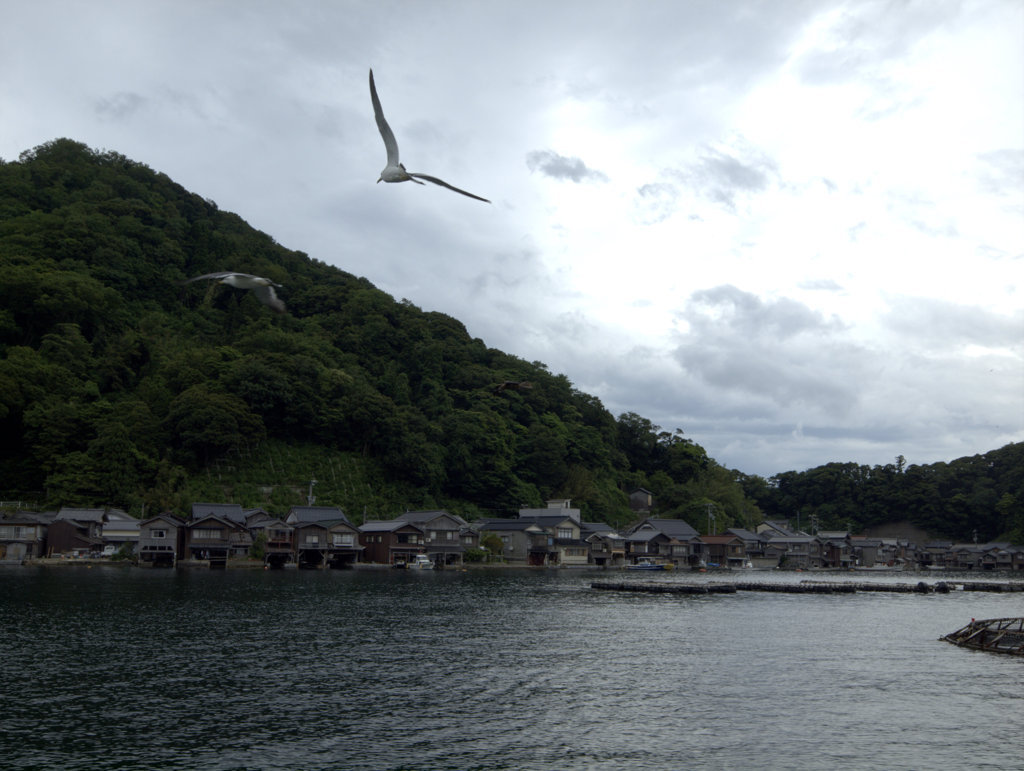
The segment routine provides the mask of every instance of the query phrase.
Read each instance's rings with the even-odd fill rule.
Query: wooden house
[[[19,511],[0,519],[0,562],[14,563],[19,564],[25,561],[45,556],[46,538],[49,525],[54,521],[54,514]]]
[[[481,540],[488,532],[498,537],[502,543],[502,559],[509,564],[534,565],[544,565],[549,551],[549,542],[552,538],[546,531],[531,520],[500,518],[474,521]]]
[[[421,528],[425,536],[424,552],[437,567],[452,566],[461,566],[466,548],[472,548],[478,545],[478,539],[475,531],[470,528],[465,520],[444,510],[428,510],[426,511],[408,511],[396,516],[395,520],[414,524]]]
[[[349,567],[358,561],[363,548],[359,542],[359,530],[345,519],[337,520],[311,521],[294,525],[296,549],[296,560],[299,567],[310,568],[324,567],[337,568]]]
[[[47,556],[82,557],[99,556],[103,548],[103,541],[100,536],[101,524],[95,521],[79,521],[67,518],[58,518],[49,526],[47,532]]]
[[[370,563],[403,566],[412,561],[416,554],[426,554],[426,534],[423,528],[415,523],[397,519],[395,520],[369,520],[359,527],[359,542],[362,547],[363,560]]]
[[[224,567],[229,558],[246,557],[253,542],[243,523],[212,514],[194,519],[186,524],[185,552],[190,560],[210,563],[210,567]]]
[[[261,509],[245,511],[245,525],[254,543],[259,539],[263,540],[264,563],[271,567],[281,567],[295,562],[296,558],[295,549],[294,527],[283,520],[273,516]]]
[[[583,522],[581,526],[580,538],[588,545],[588,563],[603,567],[618,567],[625,565],[626,553],[626,542],[624,537],[605,523]]]
[[[149,567],[174,567],[184,551],[186,526],[183,521],[168,513],[164,513],[140,522],[138,549],[138,565]]]
[[[671,562],[677,566],[690,566],[699,564],[703,559],[703,546],[696,530],[684,520],[661,518],[648,518],[631,529],[626,535],[626,561],[633,564],[642,559],[651,559],[657,562]]]
[[[709,568],[713,566],[735,568],[741,568],[745,566],[748,560],[743,539],[736,535],[727,533],[720,535],[704,535],[699,538],[704,546],[704,555],[705,563]]]

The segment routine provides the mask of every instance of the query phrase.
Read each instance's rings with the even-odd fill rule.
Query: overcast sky
[[[488,345],[546,365],[618,415],[629,410],[698,441],[722,465],[765,476],[836,461],[932,463],[991,450],[1024,438],[1024,7],[1020,0],[969,2],[690,1],[260,2],[255,0],[3,1],[0,29],[0,157],[7,159],[61,136],[125,154],[238,215],[282,244],[367,279],[396,298],[455,316]],[[367,89],[369,67],[406,165],[493,201],[488,205],[432,185],[374,184],[386,162]]]

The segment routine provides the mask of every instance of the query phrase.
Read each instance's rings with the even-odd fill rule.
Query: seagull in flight
[[[423,179],[479,201],[490,203],[488,199],[480,197],[455,187],[438,178],[425,174],[407,172],[404,166],[399,159],[399,149],[393,133],[384,116],[375,86],[372,70],[370,68],[369,77],[370,93],[377,125],[383,139],[387,153],[387,165],[382,171],[377,183],[384,181],[390,183],[409,181],[419,184],[424,184],[418,180]]]
[[[277,297],[274,288],[282,286],[266,278],[238,272],[217,272],[194,277],[178,283],[184,285],[202,280],[217,279],[219,284],[225,284],[242,290],[252,290],[257,299],[262,303],[278,313],[286,313],[285,303]]]

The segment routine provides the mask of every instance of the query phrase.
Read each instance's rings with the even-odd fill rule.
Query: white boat
[[[434,569],[434,563],[425,555],[419,554],[414,556],[413,560],[407,563],[407,569],[418,569],[425,570]]]
[[[648,558],[641,558],[636,563],[627,566],[627,570],[647,570],[651,571],[658,570],[665,570],[666,566],[663,564],[656,563]]]

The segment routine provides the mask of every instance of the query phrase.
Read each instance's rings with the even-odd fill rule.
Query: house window
[[[197,528],[192,531],[192,536],[194,540],[218,540],[222,539],[222,531],[219,529],[209,529]]]
[[[150,531],[150,538],[155,539],[162,539],[166,538],[166,530],[160,529],[154,529]]]
[[[430,531],[429,532],[429,537],[431,541],[436,540],[437,536],[437,531],[432,530]]]
[[[559,527],[557,530],[557,537],[563,539],[568,539],[572,538],[572,528],[567,528]]]
[[[454,540],[456,535],[454,531],[447,531],[446,533],[446,537],[448,541]]]
[[[333,542],[335,546],[349,546],[353,544],[353,535],[346,533],[342,534],[333,534]]]
[[[319,545],[319,534],[307,534],[305,538],[305,543],[308,545]]]

